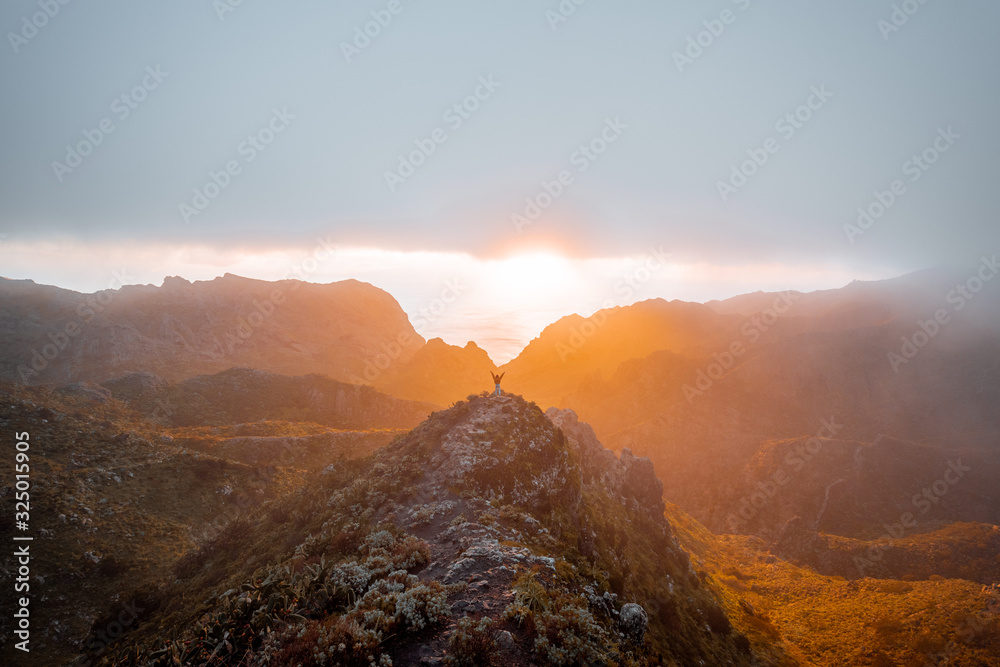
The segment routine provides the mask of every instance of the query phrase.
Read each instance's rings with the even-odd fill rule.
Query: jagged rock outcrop
[[[580,466],[584,481],[590,483],[596,481],[604,485],[610,493],[630,499],[653,516],[662,516],[665,508],[662,483],[657,477],[650,459],[634,456],[630,450],[623,449],[620,459],[603,447],[590,425],[579,421],[575,411],[550,408],[546,412],[546,416],[568,436],[572,450],[580,457]]]

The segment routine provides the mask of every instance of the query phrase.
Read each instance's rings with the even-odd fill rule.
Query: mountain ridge
[[[270,664],[445,664],[561,665],[613,660],[634,665],[656,664],[665,657],[686,664],[699,660],[751,665],[750,645],[735,635],[710,591],[701,586],[664,517],[657,479],[648,461],[608,453],[571,411],[543,411],[517,396],[491,397],[481,394],[439,412],[367,459],[330,466],[310,485],[248,518],[237,533],[227,533],[178,562],[176,580],[159,591],[160,608],[109,651],[109,665],[169,659],[200,662],[210,655],[222,666],[256,658]],[[218,564],[249,544],[260,545],[252,562],[221,571]],[[179,642],[156,631],[158,617],[180,619]],[[208,599],[196,615],[180,613],[189,602]],[[269,518],[277,514],[288,518],[279,524]],[[266,537],[281,530],[281,540]]]

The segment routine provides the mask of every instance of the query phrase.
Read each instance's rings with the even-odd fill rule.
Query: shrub
[[[516,580],[513,586],[513,590],[515,594],[515,599],[514,604],[524,608],[531,612],[541,611],[547,608],[549,599],[548,594],[544,586],[538,581],[536,572],[525,572]]]
[[[483,667],[494,664],[494,654],[496,650],[496,632],[492,627],[492,619],[488,617],[483,618],[477,624],[471,617],[467,616],[460,619],[450,641],[450,651],[446,659],[446,664],[456,667]]]
[[[881,651],[876,650],[872,657],[871,662],[872,667],[896,667],[897,663]]]
[[[390,637],[439,623],[451,614],[446,598],[454,590],[435,581],[424,583],[406,570],[429,559],[429,545],[409,534],[397,536],[395,526],[386,523],[383,528],[363,536],[358,532],[341,533],[340,547],[353,546],[349,559],[333,564],[323,556],[303,562],[302,556],[259,570],[238,589],[232,589],[215,600],[212,611],[190,625],[178,638],[162,643],[146,655],[120,653],[109,664],[197,664],[246,665],[252,656],[259,665],[332,665],[385,667],[392,663],[379,647]],[[240,535],[240,530],[220,537],[217,543],[232,544]],[[318,546],[329,540],[324,530],[313,542]],[[218,544],[197,553],[215,553]]]
[[[888,638],[897,634],[903,629],[901,623],[896,619],[883,613],[879,613],[873,620],[871,624],[876,634],[884,638]]]
[[[559,559],[555,563],[556,572],[560,579],[568,582],[573,581],[576,577],[576,569],[570,563],[563,559]]]
[[[450,616],[450,607],[447,601],[448,591],[437,581],[432,581],[427,584],[420,584],[404,592],[397,597],[395,607],[396,619],[405,620],[405,624],[408,629],[419,630],[442,621]]]
[[[562,666],[581,664],[606,664],[617,652],[618,646],[613,637],[597,620],[590,611],[586,600],[581,596],[573,596],[560,592],[554,598],[538,580],[536,572],[526,572],[516,580],[513,587],[516,599],[505,609],[504,616],[521,624],[526,624],[535,637],[533,652],[551,665]]]
[[[609,662],[610,653],[616,648],[607,631],[601,626],[590,612],[583,598],[575,598],[565,595],[560,595],[551,602],[548,609],[534,614],[534,627],[536,635],[533,651],[553,665],[562,666],[581,664],[603,664]]]

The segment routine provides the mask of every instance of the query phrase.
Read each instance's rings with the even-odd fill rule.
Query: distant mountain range
[[[526,395],[542,405],[574,409],[612,449],[629,448],[652,459],[665,485],[665,495],[715,530],[743,530],[774,537],[788,514],[777,502],[755,513],[753,521],[733,522],[741,504],[781,461],[765,464],[782,445],[823,435],[850,451],[889,453],[852,460],[831,458],[821,470],[831,482],[881,474],[883,467],[923,458],[918,452],[974,450],[988,481],[1000,478],[992,455],[1000,450],[1000,285],[980,279],[976,270],[934,269],[879,282],[855,282],[843,288],[810,293],[754,293],[705,304],[655,299],[583,316],[571,315],[552,324],[504,367],[504,389]],[[356,281],[319,285],[290,281],[270,283],[228,275],[205,283],[168,278],[162,287],[142,286],[85,295],[23,281],[0,280],[0,331],[7,343],[0,352],[0,376],[30,384],[102,382],[133,404],[176,403],[202,423],[213,409],[222,421],[288,417],[334,405],[343,417],[346,402],[389,417],[385,425],[409,426],[435,408],[491,388],[492,360],[473,341],[462,348],[417,336],[398,303],[386,292]],[[792,507],[827,507],[818,529],[837,518],[851,486],[844,482],[828,491],[804,484]],[[258,375],[240,392],[233,389],[252,375],[235,367],[288,376],[326,376],[293,383],[276,375]],[[996,514],[968,508],[940,518],[986,520]],[[362,384],[416,404],[382,405],[387,398],[363,393]],[[821,432],[825,419],[839,425],[834,434]],[[901,481],[895,497],[908,498],[911,490]],[[740,482],[721,486],[711,483],[721,475]],[[887,450],[884,437],[907,443]]]
[[[379,363],[380,355],[389,355],[393,361],[407,361],[424,343],[389,293],[353,280],[324,285],[289,280],[272,283],[227,275],[216,280],[191,283],[180,278],[166,278],[162,287],[130,286],[88,295],[26,281],[0,280],[0,333],[5,343],[0,362],[0,375],[27,384],[59,384],[83,380],[99,382],[134,372],[150,372],[169,380],[180,380],[241,366],[290,375],[318,373],[340,380],[364,376],[367,363]]]
[[[706,455],[720,457],[729,473],[742,471],[764,441],[814,436],[823,418],[835,418],[845,426],[837,435],[871,443],[880,435],[945,447],[997,445],[1000,434],[1000,286],[977,280],[976,272],[938,269],[880,282],[855,282],[841,289],[809,293],[750,294],[707,305],[657,299],[599,312],[588,318],[572,315],[550,325],[505,367],[504,387],[545,405],[575,409],[611,447],[630,447],[654,458],[667,485],[667,497],[688,507],[705,486],[697,463]],[[58,385],[79,381],[102,382],[137,372],[148,372],[171,382],[243,367],[285,375],[321,374],[335,381],[372,386],[389,395],[443,406],[489,387],[493,361],[474,343],[459,347],[418,336],[392,296],[357,280],[321,285],[290,281],[270,283],[228,275],[212,281],[191,283],[179,278],[168,278],[162,287],[136,286],[86,295],[23,281],[0,280],[0,331],[6,344],[0,353],[0,376],[25,383]],[[715,528],[722,527],[706,514],[697,515]]]
[[[1000,288],[970,272],[938,270],[816,293],[754,293],[704,305],[657,299],[554,322],[502,369],[508,398],[490,399],[492,359],[473,342],[460,347],[419,337],[392,296],[366,283],[270,283],[231,276],[194,284],[175,277],[164,283],[85,295],[23,281],[0,281],[0,423],[31,432],[40,545],[48,546],[36,564],[55,603],[37,612],[45,643],[28,665],[72,658],[116,664],[191,662],[367,665],[383,654],[398,664],[547,664],[901,664],[921,664],[946,650],[969,664],[989,664],[1000,648],[1000,623],[981,612],[996,595],[1000,528]],[[126,604],[141,610],[118,641],[96,641]],[[970,617],[979,629],[958,646]]]

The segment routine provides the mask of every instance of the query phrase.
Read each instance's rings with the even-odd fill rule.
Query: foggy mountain
[[[971,664],[993,664],[1000,637],[992,606],[996,593],[1000,466],[1000,295],[961,272],[938,270],[816,293],[757,293],[706,304],[653,300],[554,322],[503,368],[506,398],[489,397],[492,360],[473,341],[462,347],[419,338],[390,294],[356,281],[320,285],[225,278],[84,295],[23,281],[0,282],[0,321],[7,343],[0,352],[5,423],[38,437],[35,499],[49,552],[38,565],[54,572],[44,583],[60,603],[39,615],[46,628],[35,665],[78,658],[74,664],[370,664],[838,664],[837,644],[853,664],[915,664],[949,646]],[[124,603],[141,609],[113,639],[105,631]],[[802,605],[823,607],[825,624],[807,633]],[[857,615],[891,602],[893,611],[858,624]],[[979,629],[960,643],[970,617]]]

